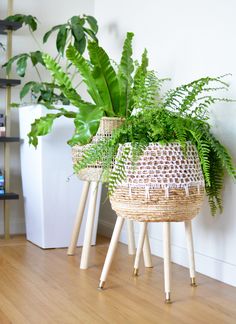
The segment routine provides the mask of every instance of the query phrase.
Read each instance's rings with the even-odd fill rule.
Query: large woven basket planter
[[[117,128],[124,122],[124,118],[112,117],[103,117],[101,120],[99,128],[97,133],[93,138],[91,143],[83,146],[77,145],[72,148],[72,156],[73,164],[74,164],[78,163],[81,158],[82,158],[85,151],[93,144],[98,142],[103,139],[111,137],[113,130]],[[102,171],[101,163],[95,163],[97,164],[92,165],[87,168],[82,170],[78,173],[78,177],[82,180],[87,181],[101,181],[104,179],[101,179]]]
[[[194,145],[187,143],[186,155],[184,155],[179,144],[174,143],[163,145],[151,143],[144,151],[135,168],[132,165],[130,161],[125,164],[125,172],[126,178],[115,190],[110,198],[112,208],[116,211],[117,215],[126,218],[139,221],[152,222],[174,221],[176,222],[190,220],[198,214],[204,197],[204,180],[197,151]],[[131,146],[128,142],[126,145],[121,145],[118,152],[118,157],[121,153],[125,146]],[[114,172],[117,167],[116,162],[114,166]]]

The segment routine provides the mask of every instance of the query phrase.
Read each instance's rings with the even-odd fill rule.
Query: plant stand
[[[88,209],[87,220],[85,230],[84,240],[81,258],[80,269],[88,269],[88,264],[91,244],[91,240],[94,224],[94,220],[95,210],[99,208],[96,203],[97,190],[100,182],[103,181],[102,176],[102,164],[98,162],[97,164],[92,165],[85,169],[78,171],[78,178],[84,182],[83,190],[80,202],[78,208],[74,226],[72,233],[71,242],[69,246],[67,254],[70,255],[74,255],[82,221],[83,219],[87,199],[88,201]],[[72,156],[74,165],[81,160],[85,151],[89,148],[91,144],[96,143],[106,138],[110,138],[114,129],[118,128],[123,122],[123,118],[111,117],[102,117],[99,128],[96,135],[93,138],[91,143],[83,146],[77,145],[72,148]],[[133,221],[128,219],[127,222],[128,244],[128,254],[135,255],[135,243]],[[146,267],[152,267],[151,252],[148,237],[146,238],[144,248],[144,261]],[[90,196],[88,200],[88,197],[89,186],[90,188]]]
[[[165,300],[167,304],[171,302],[170,296],[171,286],[170,280],[171,272],[171,257],[170,226],[171,222],[185,222],[185,227],[190,268],[191,285],[195,287],[195,275],[194,254],[191,221],[199,212],[204,196],[204,181],[200,163],[196,149],[191,143],[187,143],[186,155],[183,155],[179,143],[173,143],[162,146],[157,143],[151,143],[143,152],[134,170],[129,158],[125,163],[125,175],[124,179],[115,189],[110,198],[112,207],[116,212],[118,217],[101,275],[99,288],[103,288],[107,278],[123,224],[124,219],[128,219],[140,222],[140,233],[134,265],[134,276],[138,275],[139,266],[141,254],[145,246],[147,246],[147,226],[148,222],[163,222],[163,243]],[[118,162],[114,162],[114,173],[119,166]],[[117,161],[119,161],[119,154],[123,151],[125,144],[118,152],[118,156]]]
[[[164,279],[165,301],[167,303],[171,303],[170,295],[171,291],[171,251],[170,228],[171,222],[163,222],[163,245],[164,267]],[[103,289],[108,276],[109,272],[115,253],[121,230],[124,223],[124,218],[119,216],[118,216],[109,247],[102,271],[100,279],[99,288]],[[190,278],[190,282],[192,287],[196,287],[195,274],[195,270],[194,249],[193,242],[191,221],[190,220],[183,222],[185,223],[185,227],[187,246],[189,261]],[[147,228],[148,222],[140,222],[140,231],[137,249],[136,255],[134,263],[134,276],[137,276],[138,274],[140,259],[145,242]]]
[[[97,194],[98,190],[99,182],[93,181],[84,181],[82,193],[76,216],[76,217],[72,233],[71,240],[67,253],[70,256],[74,256],[77,245],[78,238],[85,210],[86,202],[88,200],[88,209],[87,218],[84,237],[84,241],[82,251],[80,266],[81,269],[87,269],[88,265],[90,252],[92,235],[94,226],[94,219],[95,213],[97,206]],[[135,242],[133,225],[133,221],[127,220],[128,246],[128,252],[131,256],[135,254]],[[152,267],[152,264],[150,246],[148,236],[146,236],[145,243],[143,247],[144,261],[146,267]],[[88,194],[88,193],[90,187],[90,195],[88,199]]]

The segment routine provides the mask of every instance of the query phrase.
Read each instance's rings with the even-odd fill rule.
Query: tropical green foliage
[[[34,67],[38,64],[45,65],[42,58],[42,53],[39,51],[34,51],[36,52],[22,53],[11,58],[2,66],[5,68],[6,68],[6,73],[9,75],[12,69],[12,65],[16,62],[16,73],[19,75],[17,76],[24,77],[25,75],[27,66],[27,62],[30,61]]]
[[[47,42],[52,33],[57,32],[56,43],[56,47],[59,54],[64,55],[65,50],[67,44],[72,43],[75,47],[82,55],[85,50],[88,37],[92,39],[97,42],[96,35],[98,31],[98,27],[97,22],[95,18],[91,16],[84,15],[82,16],[74,16],[67,21],[67,23],[54,26],[44,35],[43,39],[43,43]]]
[[[28,26],[30,31],[33,32],[37,30],[37,25],[38,21],[37,18],[31,15],[17,14],[9,16],[4,20],[6,20],[12,22],[18,22],[24,25]]]
[[[137,94],[141,84],[141,79],[145,80],[146,84],[150,83],[152,79],[152,73],[147,71],[148,60],[146,49],[144,52],[141,64],[136,63],[136,70],[132,57],[132,43],[133,33],[127,33],[122,52],[120,63],[115,65],[103,48],[94,41],[89,41],[88,46],[89,62],[77,51],[75,46],[69,44],[66,54],[68,60],[77,70],[80,74],[90,96],[92,102],[85,102],[81,97],[73,86],[70,74],[63,70],[59,64],[54,59],[48,55],[44,55],[43,58],[46,68],[50,71],[57,87],[59,88],[65,99],[78,108],[78,112],[74,121],[75,127],[75,134],[69,142],[72,146],[79,143],[83,145],[89,143],[97,131],[102,116],[115,117],[126,117],[130,115],[137,99]],[[39,137],[41,126],[41,121],[39,119],[31,132],[31,136]],[[39,132],[37,132],[37,123],[39,123]],[[51,116],[49,116],[49,123],[51,126]],[[44,117],[43,124],[47,121]],[[48,127],[48,132],[52,128]],[[32,143],[36,143],[35,139]]]
[[[53,77],[49,82],[43,81],[39,70],[46,67],[42,58],[42,54],[41,46],[35,37],[33,32],[37,30],[38,24],[37,18],[30,15],[16,14],[6,18],[7,21],[19,22],[29,27],[29,30],[39,48],[39,50],[31,52],[23,53],[16,55],[3,65],[8,75],[11,73],[13,64],[16,64],[16,72],[19,77],[24,77],[30,64],[35,69],[39,79],[38,82],[31,81],[24,85],[24,87],[21,91],[20,96],[21,101],[30,91],[31,92],[33,101],[37,103],[56,103],[69,104],[69,101],[65,99],[58,86],[54,82]],[[74,16],[65,23],[52,27],[43,37],[43,44],[49,41],[52,34],[57,32],[56,41],[57,56],[55,58],[55,62],[60,62],[65,61],[65,51],[69,44],[73,44],[79,53],[83,54],[86,48],[87,42],[90,39],[97,42],[96,34],[98,31],[98,27],[96,19],[94,17],[86,15]],[[67,72],[74,78],[75,72],[67,62],[65,62]]]
[[[160,95],[160,85],[163,80],[158,80],[153,72],[147,73],[145,81],[143,82],[143,76],[138,76],[139,81],[144,83],[142,87],[136,89],[136,93],[134,105],[141,103],[138,107],[142,107],[146,105],[147,109],[136,110],[136,115],[130,116],[120,128],[114,132],[111,139],[102,141],[92,145],[85,153],[83,158],[75,167],[75,173],[98,161],[101,161],[104,169],[104,173],[109,182],[109,193],[112,194],[116,187],[124,177],[124,167],[127,160],[130,156],[130,150],[132,153],[132,161],[134,165],[147,145],[152,142],[164,144],[172,142],[179,142],[184,152],[186,148],[186,143],[189,141],[196,145],[204,176],[206,189],[212,213],[214,216],[218,209],[222,211],[222,202],[221,193],[223,184],[224,170],[236,180],[236,170],[234,166],[230,155],[225,147],[211,133],[207,115],[209,106],[217,101],[231,101],[224,98],[217,98],[212,95],[216,90],[225,89],[229,86],[222,81],[222,77],[214,78],[203,78],[181,86],[169,91],[162,97]],[[118,167],[112,171],[112,163],[117,153],[119,144],[131,143],[131,147],[126,147],[118,161]]]

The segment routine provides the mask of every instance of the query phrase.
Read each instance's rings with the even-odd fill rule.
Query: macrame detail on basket
[[[124,119],[116,117],[103,117],[101,120],[99,128],[97,133],[93,138],[90,144],[84,145],[83,146],[77,145],[72,148],[72,156],[73,164],[75,164],[79,162],[82,158],[85,151],[90,148],[92,144],[98,143],[101,140],[110,138],[112,134],[113,130],[117,128],[123,123]],[[78,176],[80,180],[89,181],[101,181],[102,169],[101,164],[102,163],[98,162],[97,163],[90,166],[85,169],[81,170],[78,174]]]
[[[151,143],[145,150],[135,166],[130,162],[132,154],[132,149],[131,144],[127,143],[119,148],[117,161],[120,158],[125,147],[130,147],[130,151],[127,160],[123,161],[125,164],[125,179],[117,187],[110,198],[112,207],[117,213],[120,216],[140,221],[180,221],[192,219],[199,211],[204,195],[204,180],[197,151],[194,145],[188,142],[185,155],[178,143],[172,143],[165,145]],[[114,173],[118,166],[114,164]]]

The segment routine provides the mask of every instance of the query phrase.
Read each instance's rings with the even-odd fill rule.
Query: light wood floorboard
[[[91,249],[90,269],[86,270],[79,270],[81,249],[77,249],[75,256],[68,257],[65,249],[57,249],[43,250],[26,241],[24,237],[16,237],[7,241],[0,239],[0,324],[10,323],[17,324],[36,324],[59,323],[63,324],[86,323],[90,324],[97,323],[121,324],[134,323],[189,324],[193,323],[202,324],[236,324],[236,288],[227,285],[202,275],[198,274],[197,279],[199,286],[195,288],[190,287],[188,269],[172,263],[172,298],[174,302],[170,305],[163,304],[163,262],[161,258],[153,257],[154,268],[145,270],[143,263],[140,272],[140,276],[136,278],[132,276],[133,261],[134,257],[127,255],[127,246],[120,244],[104,291],[96,290],[108,246],[108,240],[104,238],[99,238],[97,246]]]

